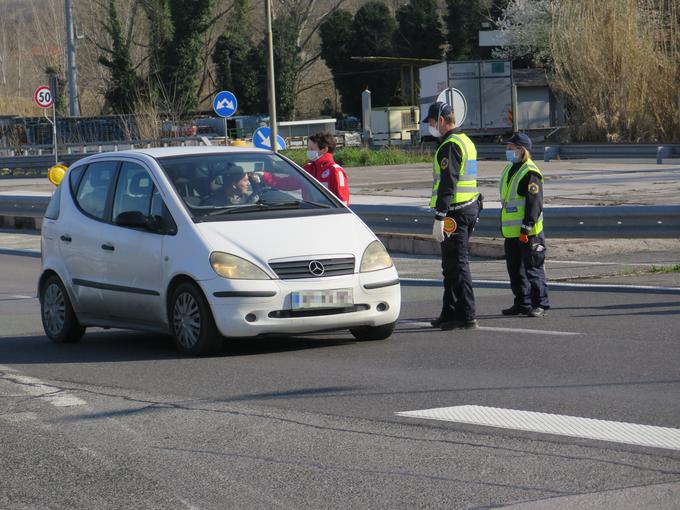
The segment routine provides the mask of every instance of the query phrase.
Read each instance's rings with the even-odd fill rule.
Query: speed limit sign
[[[37,105],[42,108],[47,108],[51,107],[53,103],[53,99],[51,91],[48,86],[41,86],[36,89],[34,95],[34,99]]]

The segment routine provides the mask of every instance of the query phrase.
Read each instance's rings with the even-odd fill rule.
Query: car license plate
[[[353,289],[335,289],[333,290],[312,290],[292,292],[292,310],[316,308],[342,308],[354,305],[353,298]]]

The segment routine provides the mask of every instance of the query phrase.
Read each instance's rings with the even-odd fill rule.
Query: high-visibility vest
[[[530,172],[534,172],[540,176],[541,184],[544,180],[542,174],[538,168],[532,160],[528,159],[512,177],[508,183],[508,176],[513,164],[507,165],[503,172],[500,183],[500,193],[502,205],[501,214],[501,230],[504,238],[518,238],[525,218],[526,202],[526,197],[518,195],[518,187],[521,180]],[[543,230],[543,213],[541,212],[540,216],[528,234],[532,236],[540,234]]]
[[[432,197],[430,203],[431,209],[436,206],[437,198],[441,177],[441,169],[439,163],[439,153],[446,148],[449,143],[453,143],[458,146],[462,155],[462,161],[458,171],[459,179],[456,185],[455,192],[452,197],[450,206],[472,200],[478,196],[477,179],[477,153],[475,145],[469,137],[462,133],[449,135],[440,145],[435,154],[434,161],[433,186]]]

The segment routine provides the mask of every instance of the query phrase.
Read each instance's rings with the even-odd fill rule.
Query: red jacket
[[[304,165],[305,170],[339,198],[346,206],[349,206],[349,186],[347,176],[343,168],[335,162],[331,153],[326,153],[315,161],[311,161]]]

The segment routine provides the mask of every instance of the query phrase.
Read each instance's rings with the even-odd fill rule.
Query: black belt
[[[448,211],[456,211],[464,208],[480,200],[481,196],[481,194],[478,195],[478,196],[466,202],[462,203],[449,207]]]

